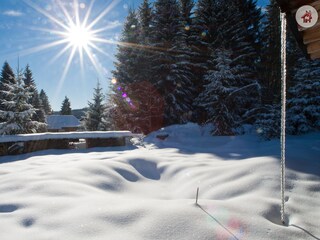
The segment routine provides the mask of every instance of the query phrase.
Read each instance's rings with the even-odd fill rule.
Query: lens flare
[[[221,240],[228,239],[235,239],[242,240],[246,239],[247,229],[247,228],[237,217],[233,216],[231,212],[225,208],[220,206],[210,205],[200,207],[207,213],[207,217],[208,221],[213,222],[215,226],[215,231],[214,229],[215,234],[213,239]]]
[[[111,81],[111,83],[115,85],[116,83],[117,85],[117,79],[116,78],[112,78]]]

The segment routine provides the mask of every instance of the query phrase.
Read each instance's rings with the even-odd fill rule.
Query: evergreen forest
[[[110,97],[112,107],[110,115],[116,128],[147,133],[168,125],[195,122],[201,124],[214,124],[212,135],[231,135],[242,134],[244,124],[254,125],[262,137],[268,139],[279,136],[280,130],[281,53],[280,12],[275,0],[271,0],[266,9],[261,9],[254,0],[213,1],[209,0],[157,0],[152,2],[145,0],[138,8],[129,10],[118,47],[112,81],[113,85]],[[319,129],[320,125],[320,61],[310,61],[302,54],[288,28],[287,59],[287,84],[289,88],[287,96],[287,130],[289,134],[300,134]]]

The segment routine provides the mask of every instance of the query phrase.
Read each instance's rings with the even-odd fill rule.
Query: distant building
[[[66,132],[77,131],[80,126],[80,122],[75,116],[71,115],[48,115],[46,118],[47,124],[48,124],[47,128],[49,132]]]

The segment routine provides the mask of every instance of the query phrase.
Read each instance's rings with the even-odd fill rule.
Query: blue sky
[[[1,0],[0,11],[0,67],[6,60],[16,71],[19,57],[20,68],[24,68],[26,64],[30,65],[38,89],[44,89],[48,96],[53,109],[60,110],[62,102],[65,96],[69,98],[73,109],[81,108],[87,106],[87,102],[92,99],[93,89],[96,85],[98,78],[106,94],[109,87],[116,47],[114,43],[119,39],[123,23],[127,14],[129,7],[138,7],[143,0],[94,0],[60,0],[61,4],[59,7],[58,0]],[[92,26],[91,31],[100,29],[101,31],[95,34],[96,38],[107,40],[105,42],[93,41],[98,50],[89,46],[90,58],[84,51],[83,56],[83,64],[81,64],[79,50],[75,50],[74,55],[67,68],[69,60],[75,41],[70,48],[66,49],[69,42],[57,32],[67,32],[63,26],[68,27],[67,14],[63,10],[72,17],[72,21],[76,22],[75,3],[79,12],[80,21],[84,20],[88,11],[92,7],[87,23],[96,23]],[[259,0],[259,4],[263,6],[267,4],[268,0]],[[53,46],[59,40],[60,44]]]

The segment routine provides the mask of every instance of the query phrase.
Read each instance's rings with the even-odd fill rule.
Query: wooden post
[[[196,205],[198,205],[198,199],[199,191],[199,187],[197,187],[196,198]]]

